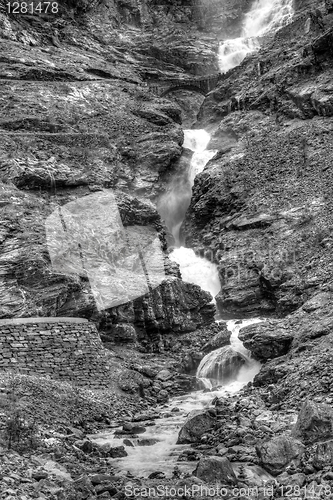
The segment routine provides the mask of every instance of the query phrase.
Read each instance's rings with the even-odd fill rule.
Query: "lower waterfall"
[[[167,477],[171,477],[175,466],[184,471],[192,472],[197,464],[176,461],[182,450],[188,448],[188,445],[176,445],[179,431],[190,411],[209,407],[215,396],[219,397],[234,394],[252,380],[260,368],[260,363],[251,359],[248,352],[238,338],[238,333],[241,328],[247,325],[261,321],[257,318],[248,320],[238,321],[231,320],[227,322],[228,327],[231,332],[231,348],[244,359],[244,363],[227,381],[219,380],[219,387],[214,386],[213,390],[196,391],[186,395],[173,398],[159,410],[161,417],[157,419],[155,424],[148,427],[144,434],[124,441],[124,437],[114,432],[110,432],[90,435],[89,439],[99,445],[109,444],[113,447],[124,445],[128,456],[114,460],[113,465],[121,474],[125,475],[129,472],[137,476],[146,477],[157,470],[163,471]],[[143,446],[141,437],[152,444]],[[218,350],[211,353],[214,357]],[[200,376],[200,366],[197,372]],[[177,407],[177,412],[173,411]]]

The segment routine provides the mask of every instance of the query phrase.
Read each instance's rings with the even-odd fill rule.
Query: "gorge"
[[[212,496],[197,489],[218,484],[224,488],[221,498],[284,498],[289,487],[297,497],[307,497],[308,491],[328,496],[333,486],[332,273],[332,32],[333,8],[331,0],[160,0],[61,1],[57,12],[14,13],[0,0],[0,211],[0,317],[2,322],[0,368],[0,497],[24,500],[35,498],[79,500],[96,498],[155,497],[159,485],[174,487],[181,498],[186,485],[195,496]],[[208,93],[192,83],[204,78],[218,83]],[[66,317],[75,324],[66,327]]]

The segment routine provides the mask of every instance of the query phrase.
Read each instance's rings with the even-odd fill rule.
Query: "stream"
[[[253,379],[260,369],[260,363],[252,359],[250,355],[238,338],[238,333],[241,327],[261,321],[260,319],[247,319],[249,320],[237,321],[231,320],[227,322],[228,329],[232,332],[231,339],[231,348],[245,356],[246,360],[241,366],[234,364],[230,378],[229,373],[228,357],[221,364],[219,386],[207,391],[203,390],[193,392],[186,395],[173,398],[166,404],[156,409],[160,417],[154,422],[143,421],[137,423],[146,427],[146,431],[142,434],[132,436],[124,434],[118,434],[116,430],[89,436],[92,441],[99,445],[109,444],[113,447],[124,445],[128,456],[121,458],[115,459],[113,465],[120,473],[125,475],[129,472],[138,477],[148,477],[151,473],[162,470],[166,477],[171,477],[176,464],[181,472],[192,472],[195,468],[196,462],[177,461],[182,451],[190,447],[186,444],[176,445],[179,431],[189,413],[194,410],[198,410],[210,406],[212,401],[216,397],[227,397],[236,393],[249,382]],[[204,360],[212,355],[218,357],[220,349],[205,356]],[[197,378],[202,379],[201,364],[197,372]],[[224,370],[228,371],[228,377],[224,382]],[[210,379],[205,379],[205,385],[210,383]]]

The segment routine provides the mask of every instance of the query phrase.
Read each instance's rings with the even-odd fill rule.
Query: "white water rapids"
[[[274,33],[290,22],[294,13],[293,6],[293,0],[255,0],[252,5],[250,11],[246,14],[243,22],[241,36],[236,38],[223,41],[220,45],[219,50],[219,66],[222,73],[224,73],[240,64],[246,56],[248,54],[260,48],[260,39],[266,35]]]

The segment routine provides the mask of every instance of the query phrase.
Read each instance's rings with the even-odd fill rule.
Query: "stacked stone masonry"
[[[72,381],[80,385],[88,385],[93,387],[108,386],[108,373],[112,355],[104,348],[95,325],[82,318],[38,318],[22,318],[6,320],[0,320],[0,370],[16,369],[19,373],[48,375],[53,378]]]

